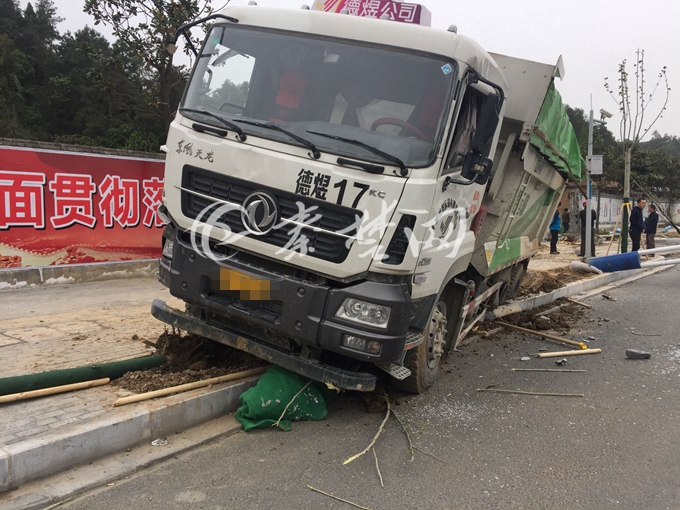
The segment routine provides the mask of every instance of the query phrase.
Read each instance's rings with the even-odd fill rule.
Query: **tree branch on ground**
[[[386,423],[389,418],[391,412],[391,408],[390,404],[389,399],[386,399],[387,405],[387,409],[385,417],[382,422],[376,434],[372,440],[366,448],[362,451],[343,462],[343,466],[355,460],[369,451],[374,445],[381,433]]]

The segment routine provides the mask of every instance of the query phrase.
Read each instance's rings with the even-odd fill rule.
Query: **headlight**
[[[335,317],[344,319],[363,324],[367,324],[373,326],[384,329],[387,328],[391,311],[390,307],[370,303],[352,298],[345,298],[341,306],[336,312]]]
[[[369,341],[363,338],[352,335],[344,334],[342,341],[342,346],[346,347],[353,350],[371,353],[369,354],[380,355],[382,344],[377,341]]]
[[[173,241],[166,239],[164,245],[163,244],[162,256],[168,259],[172,259],[173,251]]]

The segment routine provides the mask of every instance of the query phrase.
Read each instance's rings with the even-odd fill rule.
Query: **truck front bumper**
[[[170,307],[165,302],[155,299],[152,304],[151,311],[152,315],[163,322],[178,328],[249,353],[294,372],[314,380],[319,381],[338,388],[366,392],[375,390],[376,377],[371,374],[344,370],[325,364],[308,360],[272,345],[265,344],[260,341],[230,330],[226,327],[213,325]]]
[[[320,350],[322,360],[348,369],[351,364],[350,359],[374,363],[399,361],[402,357],[410,325],[419,323],[413,318],[422,314],[429,302],[411,300],[409,286],[404,283],[393,283],[362,280],[357,282],[336,285],[280,262],[263,260],[254,255],[243,254],[218,262],[199,251],[186,233],[169,226],[164,233],[165,238],[173,242],[172,257],[161,257],[159,264],[159,280],[170,289],[171,294],[187,303],[187,313],[182,318],[206,325],[256,343],[268,352],[272,347],[279,357],[287,354],[298,359],[303,345]],[[346,298],[353,298],[391,308],[391,315],[387,327],[381,328],[349,321],[334,316]],[[271,297],[266,300],[246,300],[237,293],[223,290],[222,277],[225,271],[236,271],[249,277],[271,282]],[[354,350],[342,344],[348,334],[370,342],[380,342],[380,353]],[[330,376],[338,387],[346,387],[347,372],[325,365],[331,370]],[[253,346],[248,350],[232,341],[231,345],[259,356],[260,349]],[[323,353],[340,354],[345,360],[333,359]],[[367,388],[367,382],[362,379],[351,385]],[[197,328],[183,328],[193,332]]]

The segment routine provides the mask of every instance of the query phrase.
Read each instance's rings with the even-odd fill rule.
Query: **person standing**
[[[563,232],[566,233],[569,231],[570,223],[570,215],[569,210],[566,206],[563,210],[562,216]]]
[[[636,203],[636,206],[632,209],[630,217],[630,226],[629,230],[632,243],[632,251],[639,251],[641,239],[641,235],[644,230],[644,223],[643,212],[646,206],[646,200],[643,198],[639,198]]]
[[[558,235],[560,231],[561,227],[561,218],[559,208],[561,205],[561,201],[554,214],[551,222],[549,228],[551,235],[550,254],[560,254],[557,250]]]
[[[645,222],[644,231],[646,235],[646,249],[650,249],[655,248],[655,235],[657,230],[658,218],[658,214],[656,211],[656,206],[653,204],[649,204],[648,209],[650,212]],[[654,257],[654,253],[649,256]]]
[[[586,256],[586,213],[587,201],[583,201],[583,209],[579,213],[581,237],[581,244],[579,256],[583,257]],[[595,254],[595,224],[597,215],[595,210],[591,208],[591,252],[594,257]]]

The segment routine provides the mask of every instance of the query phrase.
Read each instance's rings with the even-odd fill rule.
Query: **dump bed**
[[[488,276],[536,253],[569,178],[580,180],[585,169],[585,162],[581,156],[574,132],[554,83],[554,78],[564,75],[561,56],[556,65],[549,65],[497,54],[491,54],[505,74],[508,85],[503,113],[503,122],[495,155],[493,171],[483,202],[487,215],[477,238],[472,263],[482,275]]]

